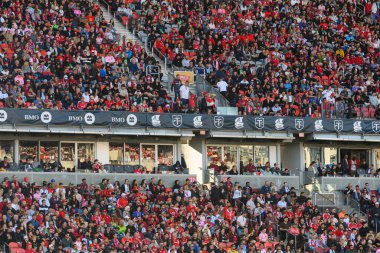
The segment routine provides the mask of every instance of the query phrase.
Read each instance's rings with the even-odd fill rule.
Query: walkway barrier
[[[220,175],[218,176],[219,182],[223,182],[227,180],[230,176],[232,183],[238,182],[240,186],[245,186],[246,182],[250,182],[250,186],[256,188],[260,188],[264,185],[265,181],[271,182],[275,184],[278,188],[279,189],[282,187],[284,182],[287,182],[290,187],[294,187],[297,191],[299,188],[299,176],[267,176],[259,175],[261,176],[240,175]]]
[[[183,184],[188,178],[192,181],[196,180],[196,175],[174,174],[176,175],[168,174],[138,174],[98,173],[59,173],[53,172],[49,173],[30,172],[0,172],[0,179],[2,182],[6,176],[10,180],[12,180],[12,177],[15,176],[22,181],[24,177],[28,177],[30,182],[34,182],[41,185],[43,181],[50,182],[53,178],[57,184],[61,182],[65,185],[71,183],[75,185],[80,184],[85,177],[88,184],[99,184],[104,178],[109,179],[113,182],[118,181],[123,183],[126,178],[130,181],[136,180],[139,182],[145,178],[149,182],[151,178],[155,178],[156,182],[159,180],[162,180],[164,185],[170,186],[174,185],[174,181],[178,180]]]
[[[365,183],[369,184],[370,189],[375,190],[377,190],[379,186],[379,178],[363,177],[321,177],[319,178],[320,180],[322,185],[333,185],[337,186],[335,190],[344,190],[349,183],[353,184],[353,186],[358,185],[362,187],[363,187]]]
[[[348,103],[338,102],[334,104],[326,103],[325,103],[321,105],[321,110],[322,118],[331,118],[342,119],[346,118],[357,119],[373,119],[375,114],[375,110],[376,110],[372,105],[358,104],[349,105]]]

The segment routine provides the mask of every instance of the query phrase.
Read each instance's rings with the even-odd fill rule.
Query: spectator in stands
[[[181,102],[183,106],[187,106],[189,103],[190,94],[189,81],[185,81],[185,84],[181,85],[180,90],[179,88]]]
[[[266,194],[266,193],[270,193],[271,189],[268,181],[265,181],[264,185],[261,187],[261,193]]]
[[[177,161],[172,167],[172,171],[176,172],[174,173],[176,174],[180,174],[182,173],[184,169],[181,164],[180,161]]]
[[[248,173],[252,173],[256,171],[256,169],[253,163],[253,160],[251,159],[249,159],[249,161],[245,168],[245,171]]]
[[[353,187],[351,183],[349,183],[346,188],[345,187],[344,194],[348,197],[352,197],[354,193],[354,191]]]
[[[3,161],[0,162],[0,170],[5,171],[3,170],[8,170],[10,168],[10,164],[8,160],[8,157],[6,156],[5,155]]]
[[[351,160],[349,160],[349,167],[350,175],[354,177],[358,177],[358,170],[360,167],[360,161],[355,158],[357,157],[353,156]]]
[[[91,167],[92,167],[92,172],[96,173],[100,173],[104,171],[104,169],[102,165],[99,161],[98,159],[95,159]]]

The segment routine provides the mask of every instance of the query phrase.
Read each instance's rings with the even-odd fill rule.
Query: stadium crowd
[[[356,214],[349,216],[344,209],[340,210],[334,208],[321,210],[302,192],[298,195],[295,189],[285,182],[280,189],[267,182],[262,186],[241,185],[234,183],[228,178],[218,186],[213,184],[211,188],[193,183],[189,180],[182,184],[177,180],[173,186],[165,185],[153,178],[139,182],[135,181],[113,182],[105,178],[100,184],[88,184],[84,178],[81,184],[64,186],[53,179],[40,185],[30,182],[28,176],[20,180],[14,176],[2,181],[0,191],[2,217],[0,242],[12,248],[23,249],[27,252],[149,252],[195,253],[206,252],[246,252],[275,253],[309,252],[374,252],[380,245],[380,234],[376,234],[371,223],[358,219]],[[367,204],[372,213],[380,213],[379,203],[374,200]]]
[[[206,73],[207,77],[240,113],[246,115],[253,114],[319,117],[323,116],[368,117],[380,117],[379,91],[379,11],[377,2],[367,1],[363,4],[352,1],[267,0],[225,1],[221,3],[213,1],[123,1],[109,0],[110,8],[132,29],[147,37],[152,46],[171,61],[173,66],[191,69],[198,73]],[[173,97],[162,83],[159,65],[153,56],[137,43],[133,43],[115,33],[114,20],[106,21],[97,3],[90,1],[27,1],[1,1],[0,6],[0,107],[37,109],[98,110],[122,110],[150,112],[216,113],[215,98],[210,94],[205,93],[199,97],[190,93],[188,85],[175,79],[172,85]]]
[[[1,10],[0,25],[0,107],[36,109],[79,110],[124,110],[146,112],[182,111],[184,108],[181,103],[172,101],[160,82],[161,76],[156,60],[137,43],[133,43],[115,33],[114,24],[112,18],[108,23],[104,18],[99,5],[92,1],[28,1],[1,1],[0,6]],[[189,105],[194,109],[195,105],[190,100]]]
[[[241,114],[283,115],[316,117],[337,115],[343,117],[380,117],[379,100],[380,65],[379,48],[380,44],[379,31],[379,7],[377,1],[328,1],[292,0],[282,1],[268,0],[222,1],[146,1],[142,4],[138,1],[126,1],[108,0],[112,10],[122,16],[121,20],[134,30],[147,38],[161,57],[165,57],[176,67],[193,70],[198,73],[206,73],[209,81],[216,86],[229,101],[231,106],[236,106]]]

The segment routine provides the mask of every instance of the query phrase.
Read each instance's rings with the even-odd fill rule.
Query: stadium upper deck
[[[110,1],[111,9],[121,16],[130,27],[146,35],[154,48],[162,53],[174,66],[205,71],[207,78],[229,101],[231,106],[238,107],[239,113],[245,115],[253,114],[314,117],[339,116],[372,118],[380,116],[379,103],[379,20],[377,3],[368,2],[363,5],[344,1],[246,1],[239,3],[232,1],[222,2],[179,1],[173,2],[153,1]],[[215,113],[215,98],[207,94],[200,98],[190,93],[188,86],[175,79],[172,86],[173,94],[163,88],[160,77],[146,74],[146,65],[157,65],[154,57],[137,44],[130,43],[127,38],[119,38],[114,29],[112,20],[108,24],[103,18],[99,5],[86,1],[59,1],[46,4],[38,1],[14,2],[1,2],[2,11],[0,33],[1,50],[0,69],[1,86],[0,107],[82,110],[121,110],[147,112]]]

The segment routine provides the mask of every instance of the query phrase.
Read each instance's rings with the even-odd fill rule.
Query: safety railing
[[[203,92],[204,92],[215,95],[215,102],[216,108],[221,107],[229,107],[230,105],[228,100],[211,84],[206,80],[206,69],[202,67],[195,67],[191,69],[189,68],[182,68],[174,66],[173,65],[171,69],[172,71],[172,75],[174,78],[174,72],[177,71],[192,71],[194,74],[194,81],[196,93],[197,97],[201,97]]]
[[[146,75],[151,75],[153,77],[160,78],[161,72],[161,66],[157,65],[147,65],[145,71],[146,71]]]
[[[169,61],[168,57],[161,53],[160,50],[159,50],[153,46],[152,49],[152,54],[156,55],[157,57],[163,61],[164,68],[165,72],[166,72],[169,66]]]
[[[363,207],[360,202],[356,199],[349,195],[345,195],[342,193],[341,193],[343,196],[345,200],[345,204],[346,206],[350,206],[353,209],[350,215],[351,215],[354,213],[359,213],[362,217],[360,218],[363,218],[367,220],[369,220],[368,215],[368,209],[367,207]]]
[[[351,104],[339,102],[334,104],[328,103],[327,102],[321,105],[321,113],[323,118],[337,118],[341,119],[345,118],[350,119],[348,118],[355,119],[371,119],[375,118],[375,113],[376,109],[371,105],[359,104]]]
[[[0,249],[1,249],[3,253],[11,253],[11,249],[7,243],[4,242],[0,244]]]

